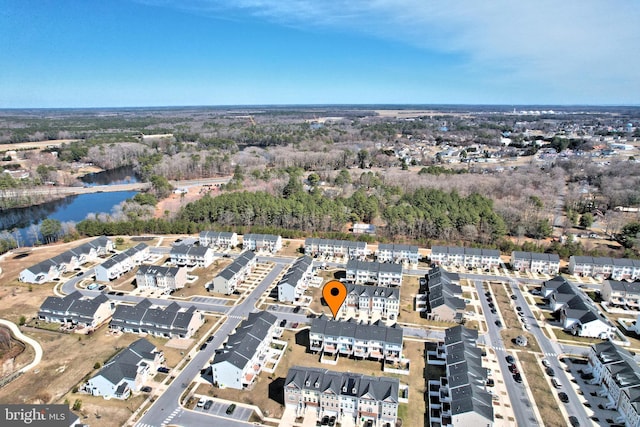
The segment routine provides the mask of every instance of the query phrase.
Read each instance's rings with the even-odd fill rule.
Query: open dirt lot
[[[405,341],[404,348],[404,355],[412,360],[409,376],[384,373],[380,362],[345,359],[340,357],[337,367],[320,363],[320,356],[307,353],[308,331],[304,330],[295,334],[291,331],[287,331],[281,339],[288,342],[288,348],[274,375],[262,373],[251,391],[241,391],[230,389],[221,389],[208,385],[200,385],[197,393],[255,405],[261,408],[265,415],[278,418],[282,416],[284,396],[282,390],[287,373],[291,366],[299,365],[341,371],[346,371],[375,376],[386,376],[399,378],[400,382],[405,384],[410,383],[409,410],[400,411],[406,413],[403,426],[422,426],[424,422],[425,405],[424,396],[425,389],[424,370],[424,344],[419,342]]]

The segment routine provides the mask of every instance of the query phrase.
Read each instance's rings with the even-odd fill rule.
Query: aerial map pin
[[[342,282],[335,280],[331,280],[324,285],[322,292],[323,297],[326,302],[330,308],[334,317],[335,318],[340,308],[345,300],[347,295],[347,291],[346,287]]]

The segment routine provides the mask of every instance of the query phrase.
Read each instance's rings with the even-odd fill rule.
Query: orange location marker
[[[330,308],[334,317],[335,318],[340,308],[344,302],[346,298],[347,294],[347,289],[345,285],[341,282],[336,280],[331,280],[324,285],[322,292],[323,297],[326,302]]]

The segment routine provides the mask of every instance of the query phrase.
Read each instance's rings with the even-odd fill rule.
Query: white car
[[[542,359],[541,364],[542,362],[543,366],[548,367],[550,367],[550,364],[548,360],[544,359]]]
[[[197,404],[197,407],[201,408],[205,406],[206,400],[204,398],[200,398],[200,399]]]

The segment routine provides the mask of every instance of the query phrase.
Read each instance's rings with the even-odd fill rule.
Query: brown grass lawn
[[[381,363],[373,361],[365,361],[340,358],[337,366],[321,364],[319,355],[307,353],[308,332],[304,330],[295,334],[291,331],[286,331],[282,338],[288,342],[288,347],[285,355],[273,376],[262,372],[251,391],[241,391],[230,389],[219,389],[210,385],[201,385],[198,390],[199,393],[254,405],[260,407],[265,415],[278,418],[282,416],[283,410],[283,396],[282,391],[289,367],[297,365],[347,372],[354,372],[374,376],[386,376],[399,378],[401,383],[409,383],[410,389],[409,403],[406,417],[403,421],[405,426],[416,426],[423,425],[425,409],[424,395],[425,390],[424,371],[424,343],[409,341],[405,342],[404,355],[411,359],[410,376],[387,374],[383,373]]]
[[[548,383],[534,354],[526,352],[519,352],[517,356],[530,389],[533,395],[535,403],[540,413],[544,426],[551,427],[562,427],[567,424],[560,414],[560,409]]]
[[[283,245],[282,249],[278,253],[278,255],[283,256],[287,256],[298,257],[303,255],[305,253],[300,251],[300,247],[304,247],[304,239],[283,239]]]
[[[80,399],[82,403],[82,408],[78,411],[74,411],[79,417],[81,422],[87,425],[106,427],[118,427],[123,426],[135,410],[145,401],[147,396],[142,394],[131,397],[125,401],[116,399],[104,400],[103,398],[84,394],[77,394],[69,393],[65,398],[69,400],[69,406],[73,405],[76,399]]]
[[[603,340],[596,338],[591,338],[585,337],[575,336],[566,332],[561,329],[557,328],[552,328],[553,332],[557,340],[573,341],[579,344],[595,344],[603,342]]]

